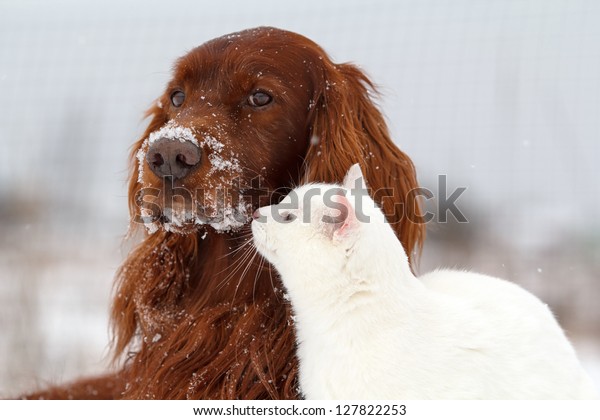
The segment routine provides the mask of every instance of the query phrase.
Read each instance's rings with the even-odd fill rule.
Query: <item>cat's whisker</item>
[[[244,262],[248,259],[249,255],[247,252],[240,260],[236,262],[234,266],[232,271],[220,282],[219,283],[216,288],[217,290],[221,290],[236,274],[236,273],[240,271],[244,265]]]
[[[235,262],[231,272],[217,285],[217,290],[219,290],[241,269],[252,253],[252,248],[247,248],[239,259]],[[221,271],[223,272],[229,268],[227,268]]]
[[[233,308],[233,304],[240,286],[252,264],[256,255],[256,251],[254,253],[252,248],[249,253],[250,255],[250,259],[244,270],[240,276],[237,284],[232,298],[231,305]],[[253,299],[254,301],[254,297],[253,295]]]
[[[221,256],[221,258],[225,258],[234,255],[239,252],[248,245],[249,242],[251,242],[251,238],[247,238],[243,239],[242,243],[237,246],[234,250]]]
[[[229,259],[233,259],[233,263],[228,265],[216,274],[222,274],[229,270],[229,274],[217,285],[220,286],[226,282],[229,278],[229,277],[237,272],[237,268],[240,263],[244,258],[244,257],[249,251],[248,249],[244,249],[243,245],[240,249],[235,252],[235,254],[242,254],[234,258]]]
[[[259,270],[257,270],[254,280],[253,285],[252,297],[252,301],[255,302],[255,297],[256,287]],[[258,253],[256,249],[254,249],[254,256],[255,258]],[[260,266],[259,264],[259,268],[260,270]]]

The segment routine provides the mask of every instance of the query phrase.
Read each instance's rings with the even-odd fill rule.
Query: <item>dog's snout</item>
[[[180,179],[185,177],[190,172],[200,163],[201,151],[199,147],[190,141],[186,141],[182,142],[177,139],[165,138],[160,138],[150,145],[146,158],[147,162],[151,170],[159,177],[172,176],[176,179]]]

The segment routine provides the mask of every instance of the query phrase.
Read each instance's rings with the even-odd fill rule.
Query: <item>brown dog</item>
[[[51,389],[29,397],[62,398],[189,398],[286,399],[298,397],[294,328],[288,303],[282,298],[281,283],[271,268],[248,258],[248,222],[254,208],[279,199],[278,189],[288,188],[305,181],[340,182],[351,164],[360,163],[372,192],[390,221],[410,257],[420,246],[425,235],[415,191],[417,184],[413,163],[392,143],[384,119],[370,98],[373,85],[357,67],[349,64],[334,64],[317,44],[298,34],[272,28],[256,28],[214,39],[189,52],[177,62],[173,77],[164,93],[149,111],[150,123],[142,138],[134,145],[129,193],[133,230],[145,223],[148,230],[142,242],[132,251],[118,273],[112,316],[119,369],[115,374]]]

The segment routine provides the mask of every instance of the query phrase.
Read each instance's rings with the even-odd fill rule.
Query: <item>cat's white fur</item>
[[[571,345],[546,305],[519,286],[503,280],[471,272],[439,270],[417,278],[412,274],[406,254],[381,211],[367,195],[361,198],[363,214],[370,218],[368,223],[357,219],[351,195],[334,200],[335,206],[324,204],[325,191],[342,188],[347,192],[356,186],[365,191],[360,168],[355,164],[347,175],[343,185],[311,184],[297,188],[278,205],[261,208],[252,224],[255,246],[279,271],[293,307],[297,335],[300,388],[305,397],[311,399],[560,399],[595,398],[597,394],[590,380],[582,368]],[[323,216],[338,216],[341,204],[350,211],[344,222],[324,223]],[[283,221],[288,213],[296,220]],[[294,193],[298,199],[298,205],[292,204]],[[318,189],[321,194],[310,197]]]

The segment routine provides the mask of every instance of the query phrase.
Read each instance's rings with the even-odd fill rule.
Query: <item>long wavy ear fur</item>
[[[418,201],[416,172],[412,162],[391,140],[384,118],[373,102],[370,92],[376,92],[375,86],[362,71],[352,64],[342,64],[336,65],[323,59],[325,77],[317,77],[315,81],[315,95],[313,99],[312,138],[306,158],[304,178],[306,182],[341,182],[348,169],[355,163],[359,163],[365,174],[371,195],[381,207],[404,247],[412,264],[421,249],[425,234],[425,230]]]

